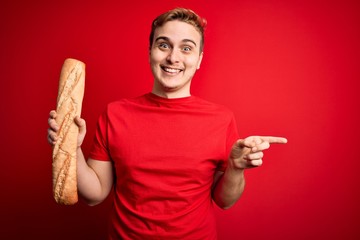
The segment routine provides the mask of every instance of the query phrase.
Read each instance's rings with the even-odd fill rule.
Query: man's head
[[[163,25],[169,21],[173,21],[176,20],[187,23],[191,25],[199,32],[201,36],[200,53],[203,51],[204,43],[204,31],[207,23],[205,19],[200,17],[196,13],[189,9],[181,8],[176,8],[174,9],[162,14],[155,19],[152,23],[149,46],[151,47],[153,43],[154,39],[154,35],[156,28],[163,26]]]
[[[203,36],[205,21],[203,20],[190,10],[184,9],[175,9],[161,15],[154,20],[150,37],[149,61],[154,78],[153,93],[168,98],[175,98],[190,96],[190,89],[191,81],[195,73],[200,67],[203,56]]]

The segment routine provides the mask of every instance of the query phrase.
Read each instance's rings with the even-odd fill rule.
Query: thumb
[[[78,127],[79,127],[79,132],[77,145],[79,148],[82,144],[86,134],[86,121],[78,116],[76,116],[74,120]]]
[[[249,137],[245,139],[241,139],[237,140],[236,144],[237,144],[238,147],[243,148],[251,148],[255,146],[255,144],[254,140],[250,137]]]
[[[76,116],[75,119],[74,118],[76,124],[79,128],[79,134],[84,134],[86,131],[86,121],[78,116]]]

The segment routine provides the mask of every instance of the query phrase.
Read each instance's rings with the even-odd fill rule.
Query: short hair
[[[200,52],[204,51],[203,50],[204,44],[204,33],[207,23],[206,19],[203,18],[198,15],[193,11],[189,9],[183,8],[176,8],[172,10],[171,10],[160,15],[156,18],[153,20],[151,29],[150,38],[149,37],[150,43],[150,49],[152,45],[154,38],[154,33],[156,29],[157,28],[163,26],[166,22],[176,20],[184,22],[189,24],[195,27],[196,30],[200,33],[201,37],[200,48]]]

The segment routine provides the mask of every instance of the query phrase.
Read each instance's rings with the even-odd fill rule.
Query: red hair
[[[181,8],[176,8],[172,10],[171,10],[160,15],[156,18],[153,20],[151,29],[150,38],[149,37],[150,43],[150,47],[152,46],[154,35],[156,28],[163,26],[166,22],[176,20],[180,21],[185,22],[195,27],[195,29],[199,32],[201,36],[200,51],[201,53],[203,51],[204,43],[204,33],[207,22],[204,18],[202,18],[193,11],[189,9]]]

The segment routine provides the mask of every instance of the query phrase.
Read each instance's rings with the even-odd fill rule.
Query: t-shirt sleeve
[[[233,145],[239,138],[239,136],[235,117],[232,113],[231,118],[231,119],[227,129],[225,144],[225,155],[223,161],[220,162],[217,169],[219,171],[225,171],[226,168],[228,163],[228,158]]]
[[[89,157],[93,159],[105,161],[110,161],[110,157],[108,145],[108,134],[107,130],[108,122],[108,118],[107,111],[104,111],[100,116],[98,120],[94,138],[91,148],[90,152]]]

